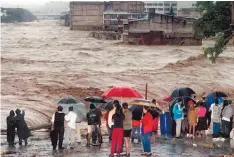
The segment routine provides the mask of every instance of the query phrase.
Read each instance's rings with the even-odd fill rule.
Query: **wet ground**
[[[10,153],[1,156],[8,157],[66,157],[78,157],[76,156],[83,157],[108,157],[110,150],[110,144],[107,137],[104,135],[104,142],[101,147],[94,147],[86,148],[86,141],[83,137],[81,145],[77,143],[74,150],[66,149],[62,151],[52,151],[52,147],[49,138],[49,132],[33,132],[34,136],[29,138],[29,145],[26,147],[19,147],[17,143],[14,148],[9,148],[7,145],[5,136],[2,136],[1,141],[2,142],[1,146],[2,152],[6,152]],[[190,140],[183,140],[185,139],[178,140],[172,139],[162,140],[162,138],[156,138],[152,143],[152,150],[153,156],[158,157],[175,157],[180,156],[184,157],[186,156],[197,157],[216,156],[222,154],[231,155],[234,149],[224,147],[216,148],[211,149],[198,146],[192,146],[191,143],[196,143],[196,141]],[[142,148],[141,144],[132,144],[131,156],[136,157],[140,157],[142,152]],[[227,146],[228,146],[229,141],[222,143]],[[199,140],[202,141],[202,139]]]

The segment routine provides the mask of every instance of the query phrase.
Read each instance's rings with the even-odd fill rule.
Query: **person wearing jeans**
[[[149,156],[153,155],[151,153],[151,149],[150,138],[152,134],[153,122],[153,117],[149,111],[148,113],[149,107],[145,106],[144,105],[143,111],[145,114],[141,121],[142,121],[142,139],[143,149],[144,153],[141,155],[145,156]]]
[[[180,138],[181,134],[181,124],[183,116],[183,108],[181,106],[182,102],[179,98],[179,100],[176,101],[178,102],[174,105],[173,109],[174,119],[176,122],[176,138]]]

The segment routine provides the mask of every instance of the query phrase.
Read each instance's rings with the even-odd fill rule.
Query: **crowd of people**
[[[159,115],[164,113],[157,107],[155,98],[152,102],[156,107],[140,106],[132,111],[130,111],[128,103],[121,104],[118,100],[113,100],[113,110],[107,111],[104,117],[106,121],[106,126],[108,131],[109,139],[111,142],[110,157],[114,156],[115,152],[119,156],[125,150],[126,156],[130,156],[131,150],[131,142],[134,143],[137,139],[137,143],[142,144],[143,148],[143,152],[142,155],[147,156],[151,156],[151,136],[156,132],[157,134],[158,127]],[[224,141],[227,137],[234,138],[234,129],[232,129],[232,120],[234,113],[232,103],[230,100],[225,100],[221,103],[216,99],[214,103],[208,108],[205,102],[205,99],[197,102],[191,100],[187,102],[188,106],[185,105],[182,99],[177,99],[175,103],[170,110],[172,111],[170,115],[172,119],[172,128],[171,132],[176,138],[187,137],[195,138],[198,137],[205,137],[209,130],[215,140],[219,140]],[[74,149],[75,145],[76,130],[77,126],[76,124],[77,114],[73,110],[72,106],[69,107],[69,112],[65,114],[62,106],[58,106],[57,110],[53,115],[51,121],[51,131],[50,135],[52,143],[53,150],[56,150],[58,144],[58,149],[64,149],[70,147],[70,149]],[[7,139],[10,146],[14,145],[15,131],[16,127],[19,138],[19,144],[22,145],[22,140],[24,140],[27,146],[27,138],[31,135],[24,118],[25,112],[18,109],[15,112],[10,110],[10,114],[7,118]],[[88,125],[87,140],[86,146],[89,147],[92,145],[101,145],[102,141],[102,133],[100,128],[101,124],[102,113],[101,109],[97,108],[95,104],[89,104],[90,108],[86,116]],[[124,144],[126,148],[122,148]]]

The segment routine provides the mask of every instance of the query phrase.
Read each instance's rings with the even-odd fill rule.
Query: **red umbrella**
[[[170,97],[166,97],[168,98],[164,98],[163,101],[168,102],[169,102],[173,99]]]
[[[140,93],[135,90],[135,89],[127,87],[113,87],[109,89],[102,94],[102,97],[107,98],[111,98],[115,97],[118,98],[116,97],[125,98],[143,98]]]

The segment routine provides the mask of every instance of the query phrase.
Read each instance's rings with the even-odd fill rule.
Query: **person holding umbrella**
[[[229,134],[231,130],[231,119],[234,114],[234,113],[233,109],[232,104],[230,104],[228,100],[225,100],[224,102],[224,106],[225,106],[222,112],[222,136],[225,138],[229,137]]]

